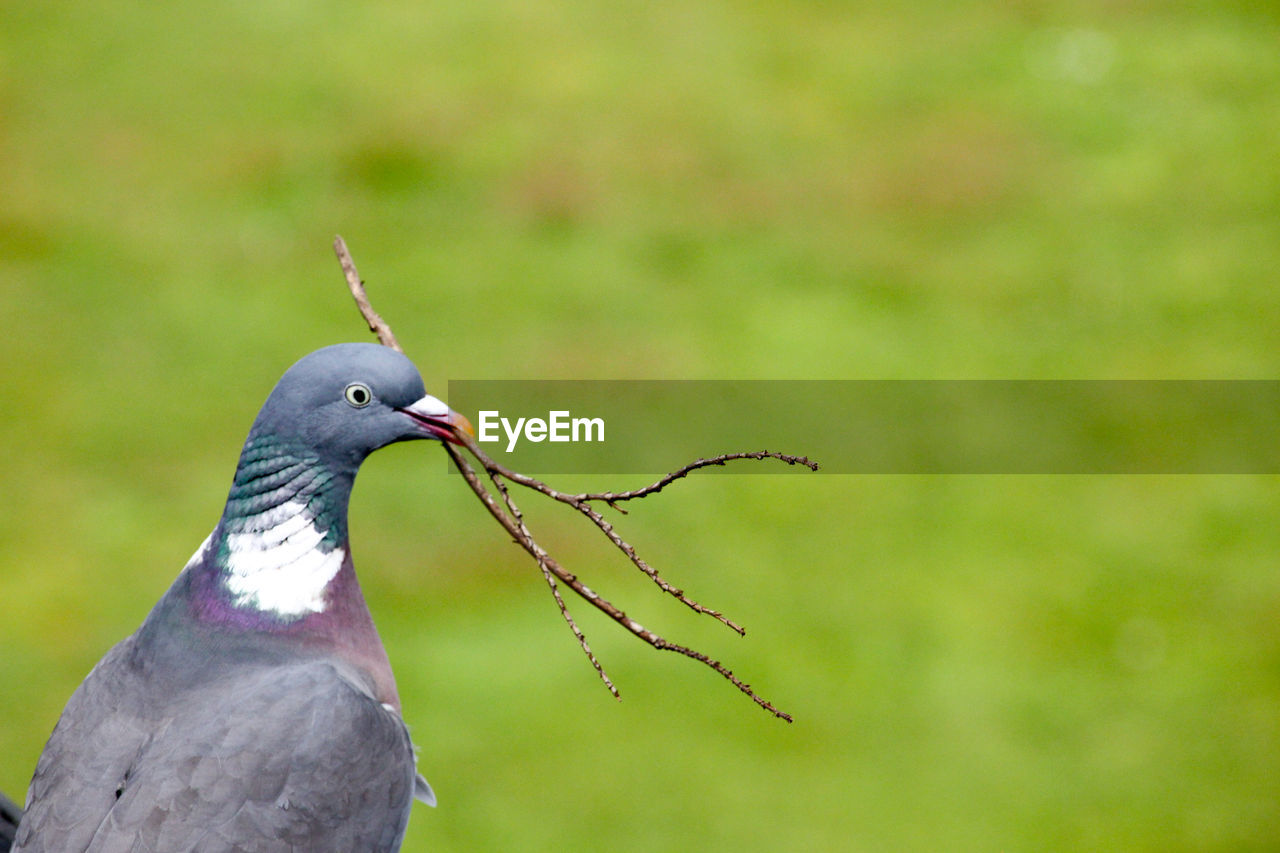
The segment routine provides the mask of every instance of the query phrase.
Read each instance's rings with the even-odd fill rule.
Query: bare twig
[[[372,307],[365,291],[364,284],[359,276],[354,262],[342,237],[338,234],[334,241],[333,247],[341,266],[349,289],[361,313],[369,327],[370,331],[374,333],[382,344],[402,353],[404,352],[389,326]]]
[[[752,459],[759,460],[770,458],[781,460],[790,465],[801,465],[815,472],[820,469],[820,465],[804,456],[796,456],[764,450],[753,452],[728,453],[709,458],[696,460],[665,476],[658,481],[646,487],[625,492],[584,493],[576,496],[581,501],[602,501],[610,504],[644,497],[658,492],[675,481],[684,477],[692,471],[709,466],[722,466],[729,461],[741,459]]]
[[[625,492],[617,492],[568,494],[551,488],[541,481],[505,467],[488,456],[470,436],[460,434],[459,438],[482,465],[491,477],[498,475],[573,507],[590,519],[629,560],[663,590],[696,612],[709,615],[741,635],[745,635],[745,629],[716,610],[706,607],[686,595],[683,590],[673,586],[636,553],[635,549],[616,532],[611,524],[591,505],[592,501],[605,502],[616,510],[619,503],[657,493],[672,482],[699,468],[715,465],[723,465],[728,461],[739,459],[779,459],[793,465],[800,464],[817,471],[818,465],[804,457],[798,457],[767,451],[723,454],[709,459],[700,459],[688,464],[646,487]]]
[[[566,606],[558,590],[555,577],[560,576],[564,579],[558,565],[536,542],[524,524],[522,515],[509,496],[505,488],[497,484],[511,515],[503,511],[484,487],[475,471],[463,456],[449,443],[445,447],[455,465],[487,509],[512,536],[514,540],[528,551],[537,561],[554,596],[562,616],[570,627],[587,657],[609,690],[616,698],[620,698],[618,691],[590,648],[585,638]]]
[[[742,636],[746,630],[717,611],[700,604],[661,577],[591,504],[601,502],[620,512],[627,512],[617,504],[654,494],[697,469],[741,459],[773,459],[818,470],[818,465],[807,458],[767,451],[728,453],[690,463],[647,486],[629,491],[569,494],[554,489],[541,481],[505,467],[488,456],[469,435],[459,432],[456,438],[478,461],[502,499],[501,505],[485,487],[476,471],[453,443],[444,447],[474,493],[514,540],[535,559],[555,599],[560,612],[594,669],[615,698],[620,695],[568,610],[557,584],[562,583],[618,624],[656,649],[672,651],[709,666],[772,715],[791,723],[792,717],[768,702],[719,661],[693,649],[669,641],[639,624],[561,565],[536,542],[525,521],[503,480],[514,482],[574,508],[591,520],[619,550],[660,588],[695,611],[713,617]],[[365,320],[380,342],[402,352],[388,324],[373,310],[344,241],[338,236],[333,243],[349,288]]]
[[[538,560],[539,564],[569,586],[580,596],[627,630],[655,648],[672,651],[699,661],[715,670],[753,700],[757,704],[778,718],[790,722],[794,719],[754,692],[752,688],[717,660],[690,648],[673,643],[645,628],[620,609],[581,582],[576,576],[561,566],[536,543],[522,526],[510,518],[486,491],[468,462],[453,445],[445,444],[446,450],[484,505],[521,546]],[[593,656],[593,663],[616,697],[617,692]]]

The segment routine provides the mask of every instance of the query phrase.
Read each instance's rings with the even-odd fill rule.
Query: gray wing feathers
[[[0,853],[8,853],[13,842],[17,825],[22,815],[22,810],[0,792]]]
[[[19,829],[15,853],[30,851],[111,853],[203,851],[393,851],[399,848],[416,782],[412,749],[404,723],[329,662],[242,668],[206,688],[196,688],[166,706],[166,718],[146,721],[123,712],[119,685],[96,684],[109,656],[68,705],[33,779],[27,814]]]

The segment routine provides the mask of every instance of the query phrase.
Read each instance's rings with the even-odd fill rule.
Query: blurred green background
[[[344,234],[378,305],[434,390],[453,378],[1276,378],[1280,359],[1280,16],[1274,3],[1110,3],[572,2],[55,2],[0,4],[0,438],[6,451],[0,471],[0,788],[19,798],[61,705],[103,651],[134,628],[217,519],[244,432],[285,366],[324,343],[366,339],[329,247]],[[695,663],[652,651],[579,606],[574,610],[625,699],[610,700],[562,624],[540,577],[431,448],[409,444],[375,455],[361,476],[351,510],[356,557],[440,808],[415,807],[406,850],[1235,850],[1280,848],[1280,483],[1272,476],[696,476],[622,520],[622,529],[676,584],[748,625],[742,640],[660,595],[573,514],[524,502],[546,546],[647,626],[720,657],[797,720],[777,723]]]

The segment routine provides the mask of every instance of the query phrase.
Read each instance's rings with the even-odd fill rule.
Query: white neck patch
[[[246,607],[287,617],[296,617],[324,611],[327,605],[325,594],[328,585],[340,570],[345,556],[345,548],[335,548],[326,552],[319,546],[325,535],[316,528],[303,502],[289,501],[256,518],[258,530],[228,533],[226,537],[228,574],[225,582],[238,607]]]

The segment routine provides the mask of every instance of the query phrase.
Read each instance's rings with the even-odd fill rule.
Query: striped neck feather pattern
[[[327,588],[341,569],[346,555],[346,513],[352,479],[334,475],[315,454],[270,437],[251,438],[245,446],[221,523],[197,556],[211,545],[215,549],[212,556],[220,572],[221,582],[236,609],[255,611],[292,621],[327,609]]]

